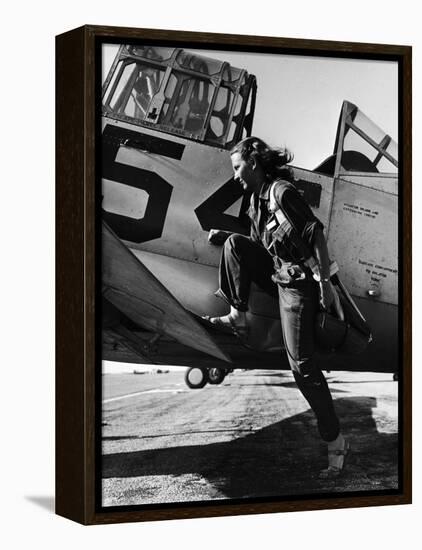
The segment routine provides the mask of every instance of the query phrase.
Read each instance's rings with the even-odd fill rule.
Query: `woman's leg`
[[[305,281],[296,284],[296,288],[284,288],[279,286],[280,313],[285,347],[293,374],[298,387],[308,402],[316,416],[320,435],[327,442],[332,442],[338,438],[340,431],[339,422],[334,407],[330,391],[324,376],[315,361],[314,356],[314,328],[315,316],[318,306],[318,289],[314,282]]]
[[[219,289],[216,294],[224,299],[233,307],[237,310],[242,312],[247,311],[251,281],[255,283],[265,292],[276,297],[278,292],[276,284],[272,281],[271,276],[273,272],[273,261],[271,256],[263,246],[254,242],[248,237],[238,234],[232,234],[225,242],[221,257],[219,273]]]

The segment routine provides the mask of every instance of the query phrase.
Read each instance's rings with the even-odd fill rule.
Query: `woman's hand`
[[[320,281],[319,285],[320,289],[320,302],[321,306],[324,310],[329,311],[334,301],[334,292],[330,281]]]
[[[208,241],[212,244],[218,246],[222,246],[227,239],[231,234],[231,233],[226,231],[215,229],[211,229],[209,232],[208,237]]]

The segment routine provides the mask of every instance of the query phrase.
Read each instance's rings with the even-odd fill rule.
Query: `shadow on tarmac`
[[[255,387],[259,386],[272,387],[279,387],[296,389],[297,391],[297,386],[296,382],[292,381],[287,381],[289,382],[269,383],[242,383],[241,387],[246,387],[251,386]],[[346,390],[344,390],[330,387],[330,392],[331,394],[338,393],[350,393]]]
[[[205,478],[221,494],[228,498],[304,495],[356,491],[391,490],[398,489],[398,437],[393,427],[383,426],[385,433],[378,432],[372,413],[377,404],[376,398],[365,396],[336,399],[335,406],[342,424],[342,431],[351,442],[352,450],[345,469],[341,476],[335,480],[319,480],[318,472],[326,467],[326,447],[319,437],[313,412],[309,410],[253,432],[228,442],[157,449],[126,453],[103,455],[103,478],[118,478],[152,476],[178,476],[195,473]]]

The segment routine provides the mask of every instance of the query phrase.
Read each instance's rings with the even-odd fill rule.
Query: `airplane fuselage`
[[[170,119],[167,113],[167,126],[134,119],[135,113],[118,115],[124,107],[123,98],[129,105],[130,95],[128,89],[115,104],[121,105],[112,111],[111,93],[108,101],[109,107],[103,112],[102,133],[103,140],[102,205],[104,220],[145,266],[185,308],[197,315],[219,315],[226,311],[228,305],[214,296],[218,283],[218,271],[221,249],[208,243],[208,231],[213,228],[248,234],[246,211],[249,199],[233,179],[228,142],[214,136],[207,140],[207,124],[211,124],[215,98],[211,101],[200,131],[196,125],[195,135],[168,125]],[[330,252],[339,265],[342,279],[369,322],[373,331],[374,342],[363,356],[341,360],[343,367],[349,361],[356,362],[365,370],[397,371],[398,349],[398,174],[342,170],[338,167],[330,174],[294,168],[297,187],[324,225]],[[257,327],[254,338],[255,347],[265,350],[280,347],[282,341],[277,303],[255,288],[251,300],[250,315]],[[163,108],[165,95],[160,104],[159,91],[144,112],[152,114]],[[232,120],[235,112],[242,112],[233,103],[228,120]],[[178,113],[186,112],[188,103],[185,99]],[[253,113],[252,107],[248,128],[250,132]],[[247,96],[242,101],[247,104]]]

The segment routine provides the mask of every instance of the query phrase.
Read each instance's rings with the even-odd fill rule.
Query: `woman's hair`
[[[293,171],[287,164],[293,160],[293,154],[286,148],[271,149],[262,139],[255,137],[248,137],[237,143],[231,150],[229,154],[240,153],[242,159],[247,161],[251,158],[258,162],[263,169],[266,175],[270,179],[281,178],[289,181],[293,181]]]

